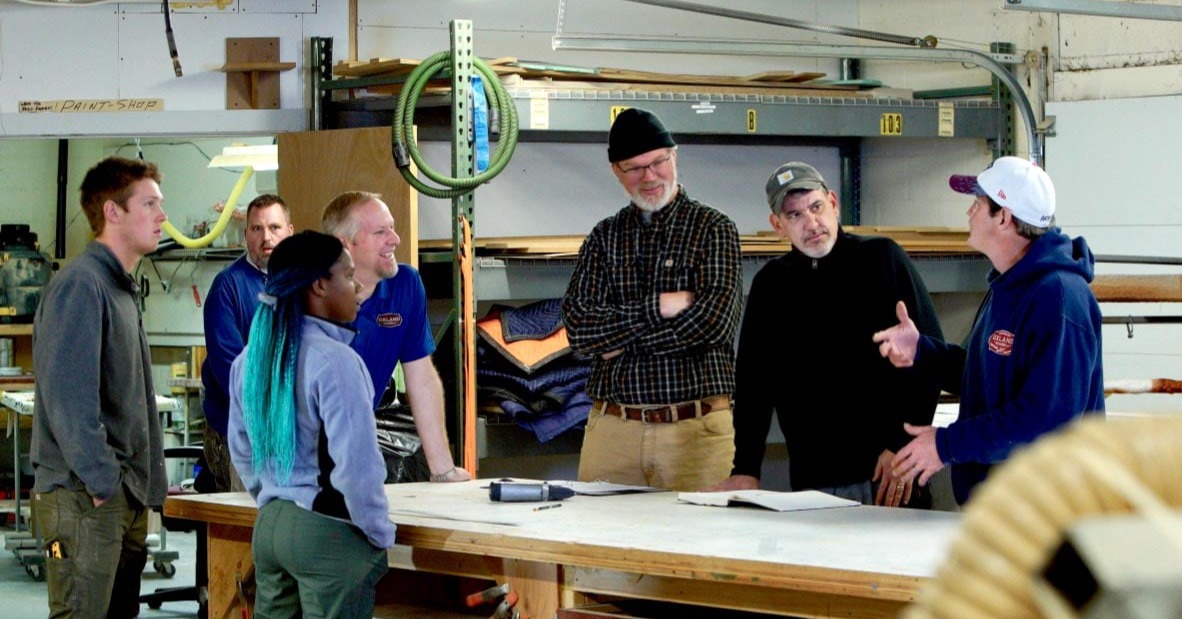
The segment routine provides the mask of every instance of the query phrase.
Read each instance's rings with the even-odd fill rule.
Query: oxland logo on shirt
[[[1002,356],[1011,356],[1014,343],[1014,334],[1005,330],[997,330],[991,334],[988,340],[989,351]]]
[[[380,327],[389,327],[391,328],[400,326],[403,320],[401,315],[397,313],[385,313],[377,315],[376,321]]]

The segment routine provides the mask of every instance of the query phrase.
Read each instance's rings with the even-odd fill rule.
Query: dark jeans
[[[47,554],[47,577],[50,618],[95,619],[123,619],[138,615],[141,578],[147,556],[146,543],[148,510],[121,490],[96,508],[89,493],[59,488],[52,491],[34,494],[34,506],[44,539],[44,549]]]
[[[375,600],[375,585],[388,569],[387,550],[373,547],[359,529],[348,523],[308,511],[289,501],[273,500],[259,510],[252,537],[252,552],[255,565],[256,595],[254,614],[256,619],[309,618],[372,619]]]

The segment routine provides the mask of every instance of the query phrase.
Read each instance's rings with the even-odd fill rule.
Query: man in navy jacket
[[[203,409],[206,421],[203,438],[203,449],[215,492],[240,491],[244,489],[231,464],[226,438],[230,399],[229,378],[231,364],[245,346],[258,302],[258,294],[264,290],[268,277],[269,258],[276,245],[294,233],[289,208],[279,195],[263,194],[251,201],[247,208],[245,233],[246,253],[221,271],[214,279],[204,305],[203,312],[207,355],[202,368],[204,391]]]
[[[875,334],[882,355],[901,367],[914,365],[937,374],[944,389],[961,392],[959,419],[947,428],[906,426],[914,439],[896,455],[893,463],[896,473],[925,483],[946,464],[951,464],[954,498],[962,505],[995,464],[1006,459],[1015,448],[1029,443],[1086,413],[1104,413],[1101,355],[1101,312],[1088,285],[1094,274],[1094,258],[1083,238],[1071,239],[1055,226],[1055,192],[1050,177],[1034,163],[1017,157],[1002,157],[978,176],[951,176],[950,185],[956,191],[976,196],[968,211],[970,230],[969,245],[987,255],[993,266],[986,295],[965,348],[920,336],[902,303],[896,306],[900,324]]]

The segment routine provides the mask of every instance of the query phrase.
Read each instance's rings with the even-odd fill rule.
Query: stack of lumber
[[[1090,286],[1098,301],[1105,302],[1182,302],[1182,275],[1098,275]]]
[[[890,237],[899,243],[905,251],[913,255],[950,255],[976,253],[967,246],[967,231],[963,229],[940,227],[893,227],[849,226],[844,229],[856,234]],[[476,243],[477,253],[481,255],[497,255],[524,258],[547,258],[568,257],[576,255],[585,237],[581,235],[560,235],[555,236],[501,237],[477,238]],[[741,250],[744,255],[778,255],[786,252],[791,248],[791,244],[769,232],[762,232],[754,235],[740,235]],[[451,251],[451,240],[422,240],[418,243],[421,251]]]
[[[485,61],[507,88],[584,89],[696,93],[701,92],[725,94],[760,94],[794,96],[870,96],[859,91],[856,85],[827,83],[819,80],[826,74],[817,72],[768,71],[746,76],[731,76],[659,73],[603,67],[577,67],[526,61],[505,57]],[[394,95],[400,92],[404,79],[422,62],[416,59],[396,58],[375,58],[367,61],[343,61],[334,66],[334,76],[346,78],[388,78],[390,83],[365,87],[370,94]],[[425,94],[443,94],[450,90],[450,81],[445,78],[430,81],[424,90]]]

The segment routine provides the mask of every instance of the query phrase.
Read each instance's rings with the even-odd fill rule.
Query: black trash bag
[[[377,422],[377,436],[379,447],[386,464],[387,475],[385,483],[403,483],[429,481],[431,474],[409,407],[399,404],[389,404],[374,411]]]

